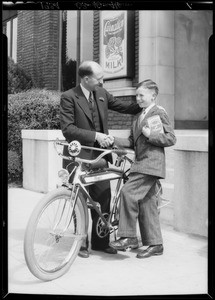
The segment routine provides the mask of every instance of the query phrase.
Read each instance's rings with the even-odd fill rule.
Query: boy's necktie
[[[138,125],[139,127],[144,118],[146,113],[145,109],[144,108],[140,115],[138,119]]]

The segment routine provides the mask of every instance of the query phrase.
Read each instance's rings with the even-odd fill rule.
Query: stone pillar
[[[172,124],[174,124],[174,11],[158,11],[139,11],[139,81],[142,81],[146,79],[152,79],[158,84],[160,92],[156,102],[165,108],[171,120]]]
[[[54,147],[54,141],[58,138],[61,140],[65,140],[60,130],[22,130],[23,157],[23,187],[26,189],[38,192],[43,192],[45,193],[55,188],[58,181],[58,172],[62,167],[62,159],[57,153]]]

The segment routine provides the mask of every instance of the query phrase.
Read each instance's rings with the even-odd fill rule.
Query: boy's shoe
[[[135,249],[139,247],[139,245],[137,237],[128,237],[124,238],[126,237],[121,237],[121,238],[117,240],[110,243],[110,246],[117,250],[127,250],[125,249],[130,248]]]
[[[161,244],[159,245],[154,245],[150,246],[146,249],[139,252],[136,257],[139,258],[147,258],[151,256],[158,255],[162,255],[163,253],[163,245]]]
[[[79,251],[78,256],[84,258],[88,258],[89,256],[89,252],[87,248],[85,247],[81,247]]]

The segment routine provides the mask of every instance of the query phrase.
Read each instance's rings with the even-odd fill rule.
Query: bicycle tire
[[[64,187],[65,188],[59,188],[45,195],[35,208],[31,215],[27,225],[24,240],[24,254],[27,265],[32,274],[41,280],[46,281],[53,280],[65,274],[69,269],[77,256],[83,240],[86,236],[85,217],[85,209],[81,198],[82,194],[78,195],[77,201],[73,213],[71,211],[71,191]]]

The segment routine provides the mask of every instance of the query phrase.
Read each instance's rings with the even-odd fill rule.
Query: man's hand
[[[109,135],[105,138],[104,144],[103,142],[101,145],[103,147],[109,147],[113,145],[114,143],[114,137]]]
[[[101,147],[105,148],[111,146],[114,142],[114,138],[112,136],[97,132],[96,133],[96,139],[100,145]]]
[[[151,131],[149,127],[145,125],[142,129],[142,132],[144,136],[148,138],[150,135]]]
[[[165,111],[165,108],[161,107],[163,106],[157,105],[158,108],[164,110],[164,111],[167,115],[166,109]]]

